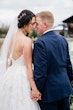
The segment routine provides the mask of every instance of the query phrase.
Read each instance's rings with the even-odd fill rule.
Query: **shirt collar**
[[[50,29],[46,31],[42,34],[44,34],[48,32],[53,31],[53,29]]]

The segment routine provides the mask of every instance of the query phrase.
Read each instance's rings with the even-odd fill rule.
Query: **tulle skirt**
[[[6,72],[2,75],[1,74],[0,83],[0,110],[40,110],[40,108],[37,102],[38,101],[33,101],[30,97],[30,91],[31,93],[29,82],[28,80],[26,68],[23,66],[14,65],[10,67],[9,67]]]

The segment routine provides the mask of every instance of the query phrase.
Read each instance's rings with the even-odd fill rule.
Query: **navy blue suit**
[[[72,67],[69,54],[68,45],[67,41],[66,40],[63,36],[57,34],[53,31],[49,31],[49,32],[43,34],[34,44],[33,55],[34,71],[34,76],[37,87],[42,94],[42,100],[38,102],[41,103],[39,102],[46,103],[52,103],[63,100],[63,99],[68,98],[72,91],[72,86],[71,88],[70,80],[72,80],[73,78]],[[59,110],[54,108],[52,109],[48,107],[48,109],[44,109],[44,107],[42,107],[43,109],[41,110]]]

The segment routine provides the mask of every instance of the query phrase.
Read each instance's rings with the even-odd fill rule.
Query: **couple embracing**
[[[73,80],[73,76],[72,67],[69,54],[68,44],[64,36],[62,36],[54,32],[53,27],[54,21],[54,17],[52,13],[48,11],[43,11],[36,14],[36,15],[29,10],[22,10],[18,16],[11,25],[8,32],[3,44],[1,51],[1,58],[6,60],[5,61],[5,65],[6,69],[0,79],[0,110],[70,110],[69,97],[72,91],[72,87],[71,86],[70,81]],[[33,51],[32,50],[32,43],[31,39],[27,37],[29,33],[31,33],[36,27],[37,32],[40,37],[35,41]],[[32,61],[34,65],[34,70],[32,70]]]

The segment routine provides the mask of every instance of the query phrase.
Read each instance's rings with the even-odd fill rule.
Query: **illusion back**
[[[24,60],[25,62],[24,57],[22,54],[20,57],[15,60],[16,59],[12,58],[12,65],[14,65],[17,64],[15,65],[25,66],[25,64]]]

